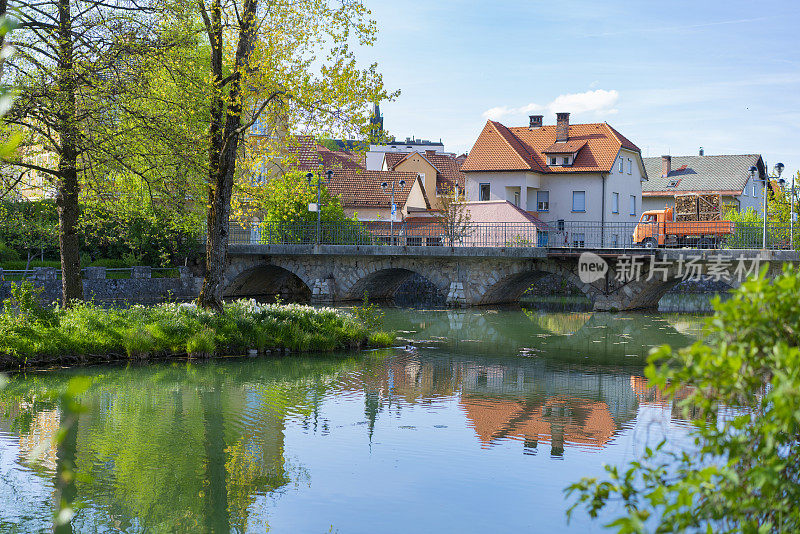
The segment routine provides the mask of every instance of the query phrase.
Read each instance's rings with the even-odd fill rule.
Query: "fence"
[[[388,222],[362,222],[322,223],[318,231],[316,223],[264,223],[247,229],[232,221],[229,244],[302,245],[374,245],[472,247],[539,247],[561,249],[628,249],[646,247],[687,248],[762,249],[763,225],[723,221],[701,222],[583,222],[562,220],[544,223],[473,223],[458,225],[432,221],[398,222],[391,226]],[[766,249],[794,249],[790,225],[768,225]]]

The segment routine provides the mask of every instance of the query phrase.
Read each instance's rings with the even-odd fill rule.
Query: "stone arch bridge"
[[[750,273],[767,263],[772,274],[780,270],[782,263],[799,261],[797,251],[657,249],[606,250],[550,249],[531,247],[476,247],[472,248],[332,245],[230,245],[224,292],[226,296],[264,296],[286,294],[300,295],[313,302],[344,302],[361,300],[366,291],[372,300],[390,299],[403,282],[415,274],[421,275],[446,297],[447,305],[461,307],[513,303],[539,278],[554,273],[580,289],[598,311],[643,309],[655,307],[662,296],[692,273],[723,274],[721,280],[735,288]],[[588,280],[587,264],[596,263],[594,280]],[[581,255],[590,251],[594,256]]]

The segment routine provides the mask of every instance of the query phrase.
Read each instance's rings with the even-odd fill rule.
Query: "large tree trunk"
[[[227,108],[223,114],[224,105],[222,89],[222,36],[219,0],[215,0],[210,19],[207,23],[212,51],[212,75],[219,90],[216,94],[212,105],[209,131],[210,139],[210,149],[206,255],[206,270],[202,289],[198,299],[199,306],[221,311],[224,275],[227,262],[231,201],[236,165],[236,158],[240,136],[242,105],[241,76],[234,76],[229,80],[230,87]],[[245,0],[235,59],[235,66],[239,74],[246,68],[251,47],[257,0]]]
[[[59,132],[61,148],[56,200],[59,218],[59,239],[62,279],[62,298],[64,306],[69,306],[75,301],[83,300],[83,291],[80,264],[78,228],[79,210],[79,185],[77,172],[78,136],[76,120],[76,103],[75,96],[76,86],[73,59],[72,26],[69,0],[59,0],[58,6],[59,16],[59,70],[58,77],[59,93],[63,99],[59,111]]]

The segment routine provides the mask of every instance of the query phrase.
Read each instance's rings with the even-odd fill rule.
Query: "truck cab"
[[[663,231],[658,230],[663,228],[665,223],[673,220],[673,212],[672,208],[666,208],[662,210],[650,210],[643,212],[633,234],[633,242],[649,248],[657,246],[663,246],[665,237]]]

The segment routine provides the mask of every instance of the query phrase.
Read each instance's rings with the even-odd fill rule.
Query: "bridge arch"
[[[340,278],[340,294],[342,300],[350,301],[361,300],[366,292],[371,300],[391,300],[402,285],[417,275],[427,281],[438,294],[443,303],[451,281],[440,272],[413,261],[380,261],[362,265],[349,275]]]
[[[223,292],[224,298],[254,298],[267,301],[272,301],[279,297],[282,301],[305,302],[310,302],[312,293],[311,286],[292,266],[281,265],[265,262],[256,264],[245,264],[232,267],[226,275]]]
[[[553,263],[538,263],[527,266],[516,264],[512,265],[503,272],[493,274],[475,285],[476,297],[477,302],[482,305],[497,304],[517,302],[525,291],[527,290],[540,279],[548,275],[556,275],[575,287],[591,301],[594,302],[601,292],[592,285],[583,283],[572,271]]]

